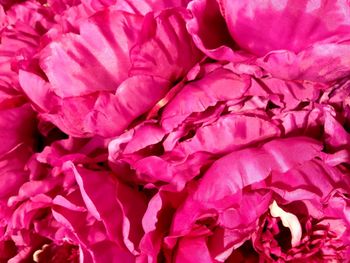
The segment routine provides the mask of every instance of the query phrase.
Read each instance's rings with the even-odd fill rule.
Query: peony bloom
[[[84,140],[68,139],[57,141],[46,147],[42,153],[34,155],[32,160],[28,163],[30,180],[20,186],[17,194],[12,195],[8,200],[7,205],[10,210],[6,218],[3,243],[8,255],[6,259],[10,262],[17,262],[21,260],[33,260],[37,262],[47,262],[48,258],[54,262],[61,262],[63,257],[70,262],[103,262],[107,260],[118,263],[121,258],[125,262],[133,262],[133,258],[138,254],[138,244],[143,233],[141,227],[141,219],[148,199],[141,193],[117,180],[113,174],[104,170],[103,165],[99,164],[105,155],[104,150],[104,142],[100,140]],[[128,201],[132,199],[136,202],[132,204]],[[104,200],[107,196],[109,201]]]
[[[166,100],[166,104],[161,110],[159,121],[154,118],[140,123],[114,139],[109,144],[109,157],[110,165],[114,172],[127,180],[133,180],[160,185],[166,182],[180,188],[187,182],[199,175],[201,169],[223,154],[262,142],[266,141],[272,138],[291,134],[306,135],[314,137],[319,136],[325,113],[329,111],[326,105],[320,104],[318,109],[313,108],[319,97],[320,87],[309,83],[300,84],[271,78],[256,80],[247,76],[235,74],[230,65],[223,66],[216,64],[204,64],[195,79],[184,83],[180,90],[174,95]]]
[[[192,19],[188,20],[188,29],[198,47],[211,58],[242,63],[254,68],[255,74],[261,74],[256,67],[260,67],[267,73],[275,77],[286,79],[303,79],[321,82],[331,82],[349,75],[349,68],[350,62],[348,57],[343,55],[350,51],[349,40],[350,24],[348,20],[350,9],[346,0],[334,1],[313,1],[305,0],[296,2],[286,1],[258,1],[202,0],[192,0],[188,6],[193,15]]]
[[[118,176],[131,183],[143,184],[145,189],[158,189],[158,193],[151,200],[143,220],[144,236],[140,244],[141,254],[138,262],[156,262],[160,257],[169,262],[234,262],[251,257],[252,262],[256,262],[259,258],[269,260],[279,258],[287,260],[296,259],[317,260],[328,254],[330,259],[347,258],[347,234],[344,227],[348,225],[345,213],[333,215],[334,221],[342,225],[341,231],[337,229],[328,230],[338,234],[323,241],[336,246],[331,254],[318,247],[309,253],[303,252],[309,248],[311,242],[324,242],[311,233],[326,225],[327,211],[336,210],[335,206],[342,204],[346,207],[348,186],[341,190],[340,204],[330,204],[319,196],[316,202],[317,208],[311,206],[302,215],[287,209],[289,202],[284,200],[284,191],[290,191],[288,180],[297,171],[291,182],[308,180],[304,185],[313,185],[309,199],[317,199],[312,195],[321,193],[324,198],[338,187],[340,183],[347,180],[347,172],[339,163],[348,161],[346,147],[349,136],[343,126],[343,113],[338,109],[344,106],[335,98],[346,91],[344,85],[335,89],[331,95],[324,92],[325,86],[306,82],[298,83],[271,78],[256,79],[234,73],[235,67],[210,64],[204,64],[195,79],[186,84],[166,104],[160,115],[160,124],[154,119],[143,122],[109,142],[109,154],[110,166]],[[285,250],[285,244],[280,243],[279,236],[270,254],[261,244],[268,234],[262,233],[272,219],[278,236],[279,215],[293,214],[299,230],[299,239],[305,241],[297,250]],[[316,190],[320,183],[309,181],[300,170],[312,165],[308,174],[312,178],[321,172],[316,169],[325,169],[324,177],[335,174],[327,189]],[[291,237],[285,229],[281,228],[286,234],[286,248],[290,248]],[[285,178],[286,182],[272,184],[272,178]],[[297,201],[303,202],[308,192],[301,192]],[[320,140],[325,143],[328,153],[323,152]],[[306,135],[318,140],[292,136]],[[280,141],[274,138],[286,136],[291,137]],[[318,209],[323,216],[312,214]],[[312,220],[312,226],[304,219]],[[289,201],[293,210],[294,201]],[[324,211],[319,207],[328,206]],[[296,190],[303,186],[295,185]],[[266,153],[259,148],[268,149]]]
[[[159,223],[148,229],[142,243],[143,252],[150,257],[160,253],[170,262],[236,262],[244,257],[271,262],[278,261],[305,260],[309,262],[318,262],[323,259],[343,261],[349,257],[349,222],[346,214],[349,208],[347,193],[349,189],[348,171],[344,170],[342,166],[331,166],[319,159],[324,157],[321,145],[316,141],[301,136],[287,139],[271,141],[259,147],[250,148],[233,152],[217,160],[207,171],[202,178],[188,188],[185,195],[172,197],[163,190],[152,199],[143,221],[149,224],[156,213]],[[171,225],[161,220],[169,220],[172,214]]]
[[[349,37],[350,27],[350,9],[347,0],[325,1],[301,1],[177,0],[37,0],[16,1],[0,0],[0,262],[142,263],[299,262],[347,262],[350,258],[350,169],[350,81]]]

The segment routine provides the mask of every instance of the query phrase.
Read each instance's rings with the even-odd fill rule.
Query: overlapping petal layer
[[[347,0],[256,1],[222,0],[48,0],[5,1],[0,3],[0,262],[82,262],[86,263],[125,262],[149,263],[290,262],[348,262],[350,258],[349,218],[350,166],[350,73],[350,8]]]

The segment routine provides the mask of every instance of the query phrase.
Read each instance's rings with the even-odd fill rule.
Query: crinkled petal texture
[[[273,173],[270,178],[266,181],[266,185],[276,193],[275,200],[282,205],[284,210],[277,218],[275,212],[270,211],[269,215],[261,220],[261,224],[258,230],[253,236],[253,243],[256,250],[267,260],[272,260],[276,256],[284,260],[307,260],[311,262],[318,262],[321,260],[338,260],[343,261],[349,257],[349,221],[346,214],[348,210],[349,201],[345,193],[348,193],[349,183],[348,172],[346,172],[340,167],[331,166],[316,158],[294,168],[285,173]],[[290,232],[289,238],[282,240],[277,236],[284,235],[280,220],[284,221],[283,226],[288,227]]]
[[[49,13],[45,9],[39,2],[29,1],[23,3],[15,5],[5,12],[4,12],[0,6],[0,35],[1,39],[0,50],[0,72],[1,76],[0,83],[0,107],[4,102],[1,97],[3,93],[10,95],[11,103],[15,102],[14,98],[20,99],[23,94],[19,93],[18,72],[19,68],[23,66],[31,63],[32,56],[35,55],[40,42],[40,38],[48,29],[52,25]]]
[[[83,0],[82,2],[86,5],[93,8],[95,10],[100,10],[105,8],[109,6],[113,6],[113,8],[135,14],[145,15],[150,12],[159,12],[165,9],[176,7],[185,7],[190,0],[147,0],[143,1],[133,0]]]
[[[349,13],[349,9],[347,1],[340,0],[331,2],[327,1],[308,1],[304,0],[293,3],[287,0],[277,1],[250,1],[249,2],[221,0],[219,2],[230,32],[233,38],[241,48],[259,56],[263,56],[273,50],[289,50],[298,53],[316,42],[321,42],[328,39],[338,42],[346,40],[349,36],[349,32],[350,22],[348,17]],[[262,30],[265,34],[260,34]]]
[[[331,260],[342,260],[348,257],[348,245],[350,241],[347,230],[349,223],[346,215],[349,203],[345,194],[350,182],[343,170],[329,165],[323,161],[324,155],[320,142],[307,137],[290,137],[292,138],[274,140],[266,143],[261,146],[235,151],[215,161],[200,179],[189,187],[187,194],[169,196],[162,189],[151,201],[143,219],[146,234],[141,243],[141,255],[153,258],[159,253],[172,262],[225,262],[239,258],[247,252],[240,250],[242,245],[248,249],[256,249],[260,258],[272,262],[276,257],[285,260],[309,260],[314,263],[323,258]],[[168,233],[166,221],[172,214],[172,223]],[[281,219],[284,227],[290,231],[289,235],[282,226]],[[156,213],[158,223],[153,222]],[[189,256],[191,250],[198,251]],[[252,238],[253,243],[247,241]],[[165,213],[169,213],[165,218]]]
[[[240,151],[235,151],[223,157],[215,162],[200,181],[199,185],[192,197],[188,199],[191,207],[188,211],[189,215],[178,211],[178,217],[175,217],[172,228],[175,233],[182,231],[188,227],[198,215],[198,210],[215,208],[219,209],[223,209],[231,199],[234,201],[239,201],[243,188],[266,179],[272,172],[285,172],[297,165],[316,157],[320,152],[322,147],[318,142],[308,138],[300,137],[302,138],[295,138],[275,140],[265,144],[260,148],[245,149]],[[185,202],[184,206],[185,212],[187,204]],[[226,202],[224,198],[229,198]]]
[[[39,65],[47,77],[48,82],[30,72],[21,71],[19,75],[21,86],[27,95],[39,109],[44,119],[53,123],[66,133],[78,137],[90,137],[96,134],[106,137],[115,136],[128,127],[134,119],[150,110],[154,115],[160,107],[154,106],[163,99],[167,94],[171,84],[182,80],[197,61],[202,58],[202,54],[194,45],[186,30],[184,17],[189,15],[183,8],[174,8],[163,11],[155,18],[151,12],[143,21],[143,16],[129,13],[112,8],[98,12],[80,25],[80,34],[68,33],[53,39],[40,53]]]
[[[196,177],[202,168],[210,164],[221,155],[249,146],[253,146],[284,134],[319,136],[322,126],[322,121],[315,122],[317,118],[323,118],[323,110],[317,110],[311,113],[309,108],[299,109],[301,102],[307,105],[318,97],[319,91],[316,85],[297,83],[270,78],[256,80],[247,76],[239,76],[227,68],[215,64],[214,69],[210,69],[201,78],[185,84],[165,105],[160,116],[160,123],[154,120],[143,122],[112,140],[109,145],[109,158],[110,164],[115,173],[127,180],[154,184],[170,183],[182,189],[185,183]],[[272,110],[268,109],[270,101],[276,105]]]
[[[138,245],[143,234],[141,220],[146,208],[146,197],[135,189],[120,182],[108,171],[96,171],[74,165],[71,161],[67,161],[51,170],[42,171],[39,176],[46,172],[45,177],[40,180],[32,180],[23,184],[18,193],[9,199],[8,206],[13,210],[6,220],[6,233],[5,237],[14,242],[15,248],[9,251],[18,250],[18,254],[15,258],[12,254],[7,257],[13,257],[10,262],[18,262],[22,260],[34,260],[40,262],[46,262],[48,258],[54,262],[62,262],[62,256],[66,254],[66,262],[96,262],[135,262],[135,257],[138,253]],[[64,153],[62,157],[69,157]],[[38,160],[44,161],[41,156]]]
[[[107,10],[96,14],[83,24],[80,29],[80,35],[71,33],[65,35],[51,43],[41,51],[40,66],[48,77],[49,83],[35,74],[23,71],[20,72],[20,84],[27,95],[39,109],[43,118],[53,123],[67,134],[77,137],[90,137],[96,134],[107,137],[114,136],[124,130],[135,118],[151,109],[153,105],[166,94],[169,84],[165,79],[144,75],[138,75],[127,79],[130,64],[129,57],[129,50],[135,42],[138,30],[141,25],[142,17],[119,11]]]
[[[129,51],[137,37],[138,29],[142,20],[140,16],[133,15],[118,11],[106,10],[91,17],[84,23],[80,25],[80,34],[69,33],[52,42],[40,52],[40,66],[47,76],[50,83],[55,94],[62,98],[77,96],[81,96],[98,91],[115,91],[120,83],[127,78],[127,73],[130,66],[129,57]]]
[[[0,0],[0,125],[0,262],[82,262],[86,263],[231,262],[346,262],[350,257],[350,169],[350,105],[350,57],[350,7],[347,0],[253,1],[224,0],[32,0],[19,3]]]
[[[347,56],[343,56],[350,51],[349,35],[350,23],[349,18],[350,8],[347,1],[343,0],[335,1],[310,1],[304,0],[297,3],[285,0],[281,1],[251,1],[247,2],[223,0],[211,1],[195,0],[188,6],[193,12],[194,18],[189,20],[188,26],[190,31],[200,44],[202,49],[207,50],[208,55],[217,58],[247,63],[254,55],[257,64],[274,76],[286,79],[303,79],[324,82],[330,82],[348,75],[350,62]],[[219,22],[224,17],[231,40],[231,44],[222,40],[210,43],[210,39],[206,37],[204,21],[209,19]],[[242,52],[247,54],[242,56]]]
[[[202,54],[196,47],[186,29],[185,20],[189,15],[184,9],[180,8],[166,9],[155,18],[152,13],[148,14],[145,18],[138,43],[132,50],[130,55],[132,64],[131,75],[140,74],[150,75],[164,78],[174,83],[183,79],[189,70],[202,58]]]
[[[110,173],[104,172],[96,172],[83,169],[75,168],[73,164],[66,163],[65,167],[73,173],[78,184],[80,191],[88,212],[98,221],[103,223],[106,233],[107,240],[125,254],[129,254],[129,261],[132,261],[132,254],[137,255],[137,246],[143,233],[140,223],[146,205],[146,201],[143,195],[115,180]],[[106,256],[96,252],[96,256]],[[89,240],[94,243],[99,240]],[[117,254],[112,259],[117,260]],[[132,197],[133,203],[128,202]],[[79,227],[77,224],[72,227]]]
[[[1,187],[0,202],[5,201],[10,196],[16,194],[19,188],[28,178],[28,172],[23,169],[33,151],[35,144],[34,136],[36,135],[36,123],[35,114],[29,104],[25,104],[15,108],[0,110],[0,135],[1,133],[0,142],[0,167]]]
[[[267,189],[252,191],[250,187],[265,181],[274,172],[283,173],[320,155],[322,147],[317,141],[304,137],[298,137],[271,141],[258,148],[251,148],[235,151],[215,161],[200,180],[195,188],[190,190],[188,196],[177,208],[172,219],[172,224],[167,237],[147,227],[144,231],[150,231],[146,236],[153,235],[159,238],[165,238],[161,247],[164,253],[170,253],[170,258],[176,262],[180,262],[186,258],[192,262],[200,260],[206,260],[203,262],[211,262],[215,260],[222,262],[229,257],[233,250],[237,248],[245,242],[257,228],[260,217],[267,211],[272,199],[271,192]],[[145,215],[144,221],[149,221],[152,211],[159,209],[159,206],[166,210],[169,205],[164,196],[159,196],[152,201],[148,211]],[[194,246],[202,252],[194,254],[192,258],[188,258],[187,248]],[[148,240],[143,240],[143,245],[147,244]],[[174,201],[172,201],[171,207],[174,207]],[[154,246],[153,252],[158,249]],[[160,215],[158,220],[162,220]]]

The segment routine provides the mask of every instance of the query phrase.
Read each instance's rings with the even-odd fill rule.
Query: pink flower
[[[162,253],[168,261],[181,262],[223,262],[228,259],[234,262],[245,254],[242,245],[257,252],[256,257],[270,261],[277,260],[305,259],[311,262],[325,258],[342,261],[348,257],[349,236],[347,231],[349,224],[346,214],[349,207],[347,195],[349,181],[341,166],[333,167],[319,160],[323,156],[322,147],[317,141],[301,137],[287,139],[271,141],[258,148],[251,148],[233,152],[214,162],[201,179],[189,187],[183,195],[166,195],[163,189],[151,201],[143,221],[150,223],[153,214],[157,214],[158,220],[170,220],[169,216],[172,216],[170,228],[166,222],[146,228],[146,234],[142,241],[142,250],[146,255],[154,257],[157,253]],[[164,211],[172,211],[166,216]]]
[[[61,262],[63,254],[71,262],[103,262],[109,260],[116,262],[122,258],[125,262],[132,262],[134,257],[138,254],[138,244],[143,234],[141,227],[141,219],[146,208],[147,199],[143,194],[119,181],[112,173],[105,171],[103,165],[99,164],[105,154],[103,150],[105,146],[100,140],[79,140],[70,139],[55,142],[45,148],[43,152],[34,156],[32,160],[28,163],[30,179],[19,187],[18,194],[14,194],[7,200],[8,213],[2,215],[7,224],[2,226],[4,231],[2,242],[6,242],[9,262],[16,262],[20,260],[33,260],[37,262],[46,262],[48,257],[55,262]],[[13,251],[17,251],[17,255],[13,255]],[[130,204],[131,198],[135,202]],[[72,161],[78,163],[76,166]]]
[[[1,0],[0,12],[0,262],[82,262],[86,263],[123,262],[129,263],[188,262],[343,262],[350,258],[349,192],[350,188],[350,127],[350,64],[349,55],[350,9],[346,0],[326,1],[302,1],[176,0],[46,0],[11,1]]]
[[[145,208],[145,197],[140,193],[115,179],[112,174],[103,171],[99,172],[76,167],[70,162],[63,164],[67,174],[71,174],[75,179],[78,185],[79,190],[65,197],[61,196],[57,196],[53,201],[56,206],[52,209],[53,217],[69,230],[72,241],[79,245],[80,253],[80,258],[87,262],[102,262],[106,260],[113,262],[117,262],[122,259],[125,262],[133,262],[134,256],[138,254],[137,246],[143,232],[141,228],[141,217]],[[128,202],[132,199],[133,203]]]
[[[268,213],[274,201],[283,208],[287,201],[282,201],[289,186],[299,189],[298,180],[309,180],[302,173],[289,181],[290,174],[309,165],[320,165],[326,169],[324,177],[336,174],[335,183],[331,180],[326,188],[316,189],[321,183],[308,181],[305,185],[310,185],[310,197],[304,192],[297,196],[302,203],[305,198],[315,199],[321,191],[323,197],[336,190],[338,184],[346,179],[346,173],[340,163],[349,161],[343,147],[348,144],[348,134],[342,126],[342,112],[327,103],[331,98],[336,101],[334,92],[327,98],[319,99],[325,86],[306,82],[297,83],[270,78],[258,79],[237,75],[231,65],[204,64],[195,79],[183,86],[166,104],[160,114],[160,124],[153,119],[142,123],[112,140],[109,145],[110,166],[119,177],[132,183],[144,184],[144,188],[159,189],[148,205],[148,209],[143,219],[144,236],[140,244],[141,254],[138,262],[157,262],[157,258],[164,257],[167,261],[184,262],[221,262],[228,260],[234,261],[251,256],[254,263],[259,258],[267,258],[265,249],[259,245],[265,233],[259,233],[270,217],[278,223],[278,216],[273,217]],[[287,258],[318,258],[327,253],[319,247],[311,253],[300,252],[312,242],[324,242],[311,234],[324,225],[324,219],[308,213],[292,217],[300,224],[298,239],[303,240],[298,250],[287,251]],[[344,248],[348,242],[346,232],[333,229],[339,236],[324,239],[332,246],[341,240],[331,257],[347,258]],[[348,224],[344,214],[336,214],[333,219],[344,226]],[[321,221],[314,226],[305,224],[304,217]],[[272,178],[286,178],[286,183],[271,184]],[[323,153],[320,142],[324,142],[330,154]],[[307,175],[313,178],[318,171],[308,169]],[[272,253],[284,246],[276,241]],[[342,193],[345,203],[348,186],[344,186]],[[328,206],[319,196],[316,203]],[[303,137],[292,137],[298,135],[307,135],[318,140]],[[291,137],[279,141],[277,136]],[[326,211],[337,209],[332,204]],[[268,152],[261,151],[259,144]],[[292,214],[292,210],[282,210],[288,212]],[[292,240],[287,238],[289,245]]]
[[[287,79],[303,79],[322,82],[330,82],[349,75],[349,62],[348,57],[343,55],[349,52],[350,46],[348,42],[350,25],[348,19],[349,7],[346,1],[301,1],[294,3],[287,1],[248,1],[250,2],[223,0],[195,0],[190,2],[188,7],[194,17],[188,21],[188,27],[198,47],[209,56],[216,59],[225,60],[261,67],[268,73],[276,77]],[[257,68],[255,74],[260,74]]]
[[[347,194],[349,187],[348,172],[341,164],[337,166],[333,166],[316,159],[308,162],[289,171],[283,175],[279,174],[273,174],[267,183],[278,196],[280,204],[283,204],[283,208],[278,207],[278,203],[273,203],[270,207],[270,214],[265,219],[261,219],[261,229],[253,236],[254,244],[258,251],[261,251],[262,256],[274,261],[276,257],[286,260],[299,259],[307,259],[311,262],[316,262],[321,259],[334,260],[343,260],[349,258],[349,242],[350,242],[348,230],[349,221],[346,214],[348,209],[349,202]],[[291,240],[282,239],[285,231],[284,226],[290,229]],[[283,222],[284,228],[278,223]],[[268,238],[271,242],[267,241]]]
[[[269,140],[274,137],[294,135],[305,135],[317,137],[324,123],[323,118],[325,112],[324,105],[320,105],[318,110],[314,110],[312,105],[316,101],[320,91],[318,86],[313,84],[288,82],[272,78],[268,78],[257,81],[252,78],[235,74],[228,64],[224,67],[217,64],[203,64],[195,80],[181,83],[173,89],[180,88],[175,95],[167,96],[158,121],[153,118],[139,124],[112,140],[109,144],[109,155],[110,165],[114,172],[127,180],[154,184],[158,186],[166,182],[180,188],[199,174],[201,169],[223,154]],[[305,105],[300,105],[300,101],[304,101]],[[270,109],[270,105],[276,106]]]

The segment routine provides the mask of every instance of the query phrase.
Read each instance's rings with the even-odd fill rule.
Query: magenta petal
[[[161,141],[165,135],[164,131],[159,127],[158,126],[149,124],[149,125],[145,124],[135,131],[133,139],[125,146],[124,153],[126,154],[138,151],[150,145],[156,144],[157,143]]]
[[[221,263],[229,257],[233,250],[239,248],[250,236],[256,229],[259,222],[259,218],[267,211],[271,201],[271,193],[267,192],[256,193],[250,192],[244,193],[242,199],[238,199],[236,204],[222,212],[218,220],[220,227],[215,230],[209,241],[209,245],[211,253],[215,259],[220,260]],[[256,209],[251,209],[253,207]]]
[[[275,140],[265,144],[260,148],[245,149],[240,151],[233,152],[216,161],[206,173],[201,182],[194,197],[199,200],[206,200],[210,202],[224,198],[235,193],[244,187],[263,180],[269,176],[270,172],[275,171],[285,172],[297,165],[313,158],[318,155],[322,147],[317,141],[305,137]]]
[[[330,82],[348,75],[350,70],[348,65],[350,64],[350,58],[342,56],[350,51],[350,45],[349,41],[339,43],[318,43],[304,50],[297,54],[289,51],[274,51],[269,53],[265,56],[257,61],[258,66],[259,65],[274,76],[279,78],[290,79],[302,79],[321,82]]]
[[[347,18],[350,9],[346,1],[308,1],[304,0],[294,3],[287,1],[254,1],[247,2],[221,0],[222,13],[227,23],[231,36],[241,48],[259,57],[258,64],[274,76],[287,79],[305,79],[315,81],[328,82],[349,75],[349,59],[342,55],[349,52],[349,35],[350,24]]]
[[[329,113],[327,113],[325,117],[324,128],[326,136],[325,140],[332,148],[336,148],[345,147],[350,144],[350,135],[338,121]]]
[[[192,36],[194,41],[198,48],[210,57],[216,59],[233,61],[245,59],[237,54],[231,49],[234,45],[234,43],[231,38],[225,21],[220,12],[220,8],[216,0],[194,0],[189,3],[188,8],[194,16],[187,20],[187,27],[189,32]]]
[[[135,241],[140,240],[142,232],[140,223],[142,214],[139,214],[145,209],[142,197],[136,192],[134,193],[126,187],[119,183],[112,177],[110,173],[104,172],[96,172],[80,168],[75,168],[72,166],[73,172],[81,191],[83,199],[89,212],[98,220],[103,222],[106,228],[107,233],[110,239],[115,242],[121,249],[127,247],[133,254],[135,249],[133,242],[131,240]],[[131,209],[127,202],[129,199],[132,195],[136,203],[135,210]],[[109,202],[104,201],[107,195],[109,198]],[[96,190],[96,186],[98,186],[98,191]]]
[[[24,167],[33,151],[26,146],[21,145],[7,154],[0,157],[0,199],[8,200],[6,199],[11,196],[16,195],[22,184],[26,182],[29,176],[28,171],[24,171]]]
[[[139,43],[131,50],[131,58],[132,64],[131,73],[149,75],[161,77],[174,83],[184,77],[187,73],[202,56],[198,49],[195,46],[186,30],[184,17],[189,15],[181,9],[171,9],[160,12],[160,15],[154,18],[152,14],[146,16],[142,27]]]
[[[85,121],[84,126],[94,133],[100,134],[106,137],[110,137],[120,134],[134,119],[150,110],[166,93],[169,86],[169,82],[163,79],[142,75],[128,78],[118,88],[115,95],[108,93],[101,93],[98,97],[95,103],[85,117]],[[66,117],[70,117],[67,113]]]
[[[178,241],[178,246],[173,262],[180,263],[184,262],[193,263],[201,262],[205,263],[209,263],[213,262],[211,258],[209,250],[206,243],[206,238],[204,237],[199,237],[195,238],[185,237],[186,238],[181,238],[179,242]]]
[[[259,117],[254,117],[243,115],[229,114],[220,118],[212,124],[201,127],[197,130],[195,135],[189,140],[182,142],[179,147],[188,155],[199,151],[207,151],[211,153],[223,153],[231,151],[259,141],[262,141],[280,134],[280,129],[272,123]],[[215,139],[220,137],[220,140]]]
[[[349,32],[350,24],[347,18],[350,9],[346,0],[335,1],[331,2],[325,1],[310,1],[304,0],[294,3],[286,0],[280,1],[250,1],[250,2],[223,0],[214,1],[194,0],[188,6],[194,16],[187,21],[188,29],[198,47],[211,58],[238,63],[237,67],[251,66],[255,64],[261,67],[269,74],[275,77],[292,80],[297,79],[318,81],[327,83],[348,76],[350,71],[348,57],[343,55],[349,52]],[[258,75],[259,70],[255,68],[252,73]]]
[[[121,249],[113,243],[109,241],[106,241],[108,240],[97,243],[96,243],[89,248],[89,249],[93,255],[94,262],[105,262],[118,263],[120,262],[131,263],[135,262],[135,258],[129,253],[128,252]]]
[[[56,105],[58,104],[57,97],[52,88],[50,84],[37,75],[26,71],[20,70],[19,73],[19,81],[22,88],[24,92],[29,98],[35,106],[36,105],[41,111],[48,111]]]
[[[304,137],[296,137],[294,138],[276,140],[269,142],[258,148],[249,148],[233,152],[215,161],[200,180],[197,188],[184,204],[182,208],[178,210],[173,222],[172,229],[176,234],[186,232],[201,213],[210,209],[220,210],[237,202],[242,198],[242,189],[248,186],[262,181],[267,178],[273,172],[286,172],[296,166],[312,159],[319,155],[322,147],[317,141]]]
[[[0,110],[0,175],[2,183],[0,185],[0,199],[5,198],[5,200],[12,195],[16,195],[19,188],[28,178],[29,174],[27,170],[25,170],[25,166],[33,151],[33,147],[36,145],[34,139],[36,122],[35,115],[32,109],[27,103],[19,107],[2,110]]]
[[[190,0],[156,0],[158,1],[150,0],[141,1],[135,0],[82,0],[86,5],[91,7],[96,10],[100,10],[105,8],[109,6],[112,6],[118,10],[127,11],[125,12],[136,14],[145,15],[150,12],[158,12],[168,8],[177,7],[185,7]]]
[[[192,113],[201,112],[221,101],[233,100],[242,97],[250,85],[249,79],[240,78],[235,74],[228,70],[224,69],[217,69],[204,77],[203,79],[187,84],[167,106],[166,106],[162,115],[162,125],[165,130],[171,130],[175,128]]]
[[[106,11],[98,13],[81,25],[80,30],[80,36],[72,33],[64,35],[59,39],[49,44],[45,49],[41,51],[40,60],[40,64],[47,76],[56,94],[61,97],[80,96],[98,91],[114,91],[117,87],[128,75],[128,70],[130,65],[129,58],[129,51],[136,40],[138,29],[141,21],[141,17],[123,12],[106,10]]]
[[[16,147],[21,144],[29,146],[33,145],[34,141],[33,140],[34,131],[36,122],[34,113],[29,104],[25,104],[25,105],[15,108],[3,110],[0,110],[0,135],[1,133],[0,142],[0,157],[9,152]]]
[[[298,166],[284,174],[279,173],[273,174],[269,183],[269,186],[285,200],[289,202],[300,200],[307,200],[307,199],[320,202],[322,198],[326,198],[334,189],[338,187],[341,181],[345,186],[350,182],[337,168],[333,168],[317,160],[312,161],[306,162],[302,165]]]
[[[289,50],[297,53],[319,41],[334,37],[336,42],[346,39],[349,35],[350,22],[347,18],[347,12],[349,12],[349,6],[345,0],[331,2],[325,1],[310,1],[304,0],[293,3],[287,0],[277,1],[270,0],[262,2],[254,0],[248,3],[237,0],[221,0],[220,2],[223,10],[223,14],[225,18],[232,37],[238,43],[241,48],[248,50],[255,55],[262,56],[273,50]]]
[[[74,97],[70,97],[61,99],[52,93],[51,86],[42,81],[36,76],[29,73],[21,72],[21,85],[33,102],[41,108],[43,112],[43,117],[56,125],[63,131],[68,134],[78,137],[88,137],[97,134],[107,137],[118,135],[138,116],[147,112],[165,95],[168,90],[170,83],[166,80],[149,76],[134,76],[124,81],[118,88],[115,95],[107,92],[94,93],[89,95]],[[31,84],[38,84],[38,89],[33,91]]]

